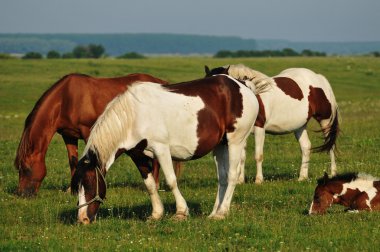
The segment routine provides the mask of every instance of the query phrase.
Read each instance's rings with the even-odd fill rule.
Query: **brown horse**
[[[31,196],[36,195],[41,184],[46,174],[45,156],[50,142],[53,136],[56,132],[61,134],[66,145],[71,173],[73,175],[77,166],[78,160],[78,139],[83,139],[87,141],[92,126],[110,101],[118,95],[127,90],[128,86],[137,81],[146,81],[163,84],[167,84],[168,82],[146,74],[131,74],[124,77],[110,78],[96,78],[79,74],[71,74],[62,78],[46,91],[37,102],[31,112],[26,119],[24,129],[14,163],[19,172],[19,183],[17,193],[23,196]],[[139,155],[132,151],[127,153],[138,167],[150,167],[151,158]],[[120,150],[116,155],[117,157],[125,151]],[[156,175],[156,182],[159,180]],[[153,170],[157,171],[158,167]]]

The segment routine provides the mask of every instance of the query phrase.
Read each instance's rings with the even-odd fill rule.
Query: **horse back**
[[[257,101],[253,93],[247,88],[226,76],[220,75],[184,83],[175,84],[165,87],[170,91],[192,97],[192,96],[199,97],[204,105],[202,109],[198,111],[197,116],[198,123],[196,129],[196,134],[198,141],[197,147],[192,158],[198,158],[208,153],[217,144],[226,140],[226,134],[233,132],[239,127],[240,128],[245,123],[247,127],[247,132],[249,132],[254,120],[253,116],[257,115],[258,107]],[[243,111],[253,110],[257,112],[248,114],[243,116]],[[247,100],[257,102],[251,106],[246,104]],[[251,117],[251,122],[240,122]]]

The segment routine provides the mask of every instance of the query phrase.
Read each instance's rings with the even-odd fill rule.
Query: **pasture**
[[[361,171],[380,177],[380,62],[379,58],[350,57],[300,58],[236,59],[219,59],[195,57],[172,57],[135,60],[0,60],[0,251],[7,251],[74,251],[78,250],[143,251],[149,250],[208,251],[230,250],[235,251],[290,251],[301,250],[321,251],[346,250],[375,251],[379,248],[380,222],[380,212],[345,213],[343,207],[334,205],[325,216],[308,216],[307,212],[311,202],[317,179],[329,168],[329,156],[324,153],[312,153],[310,162],[309,181],[297,182],[301,157],[299,147],[293,135],[267,136],[265,144],[263,170],[265,181],[262,185],[255,185],[255,163],[253,157],[253,137],[250,136],[247,150],[246,179],[247,183],[236,187],[229,216],[225,220],[217,221],[206,219],[212,209],[217,189],[217,180],[214,164],[210,155],[198,160],[185,163],[185,170],[179,181],[179,187],[190,208],[190,218],[182,223],[170,219],[175,212],[175,201],[170,191],[159,191],[165,207],[165,217],[160,221],[147,222],[146,218],[151,212],[150,200],[139,173],[127,156],[120,157],[111,168],[106,178],[108,187],[106,203],[101,206],[96,224],[85,226],[76,224],[76,207],[77,197],[65,192],[71,182],[66,150],[59,134],[54,137],[47,153],[47,175],[36,198],[30,199],[19,198],[14,194],[18,181],[18,173],[12,165],[23,128],[24,120],[44,91],[64,75],[75,72],[104,77],[119,76],[137,72],[147,73],[172,82],[177,82],[204,77],[204,64],[211,67],[241,63],[270,75],[275,75],[285,68],[296,67],[306,67],[326,76],[333,88],[341,113],[341,134],[338,141],[337,173],[348,171]],[[319,146],[322,142],[321,135],[312,131],[320,129],[314,122],[308,126],[312,146]],[[162,179],[160,188],[166,188]]]

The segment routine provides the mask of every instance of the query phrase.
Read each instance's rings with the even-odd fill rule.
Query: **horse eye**
[[[90,162],[90,160],[86,159],[84,161],[85,164],[89,164]]]

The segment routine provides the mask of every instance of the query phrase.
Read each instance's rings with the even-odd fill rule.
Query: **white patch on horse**
[[[83,220],[87,218],[88,220],[87,211],[88,206],[86,205],[82,207],[78,210],[78,220],[82,222],[83,222]],[[82,186],[80,186],[80,188],[78,192],[79,199],[78,202],[78,206],[85,204],[86,202],[84,187]]]
[[[373,188],[373,182],[372,180],[368,180],[365,178],[358,177],[358,178],[350,182],[346,183],[343,184],[343,188],[341,192],[338,195],[338,197],[343,195],[346,194],[348,189],[354,190],[358,190],[361,192],[365,192]]]
[[[366,200],[366,203],[371,210],[372,210],[371,203],[371,202],[377,194],[378,190],[374,187],[372,188],[367,191],[366,192],[368,196],[368,200]]]
[[[130,106],[140,112],[134,115],[133,122],[134,135],[142,139],[146,138],[149,139],[147,149],[149,151],[153,151],[152,142],[165,143],[170,147],[171,157],[185,160],[191,158],[198,146],[197,127],[198,129],[198,112],[206,106],[200,97],[188,96],[179,93],[169,92],[160,85],[145,83],[142,85],[133,85],[126,94],[126,98],[131,102]],[[128,140],[121,145],[128,148]],[[175,124],[167,123],[169,120],[175,121]],[[152,124],[146,123],[148,117]],[[137,97],[144,97],[144,100],[137,99]],[[142,124],[146,127],[141,127]]]

